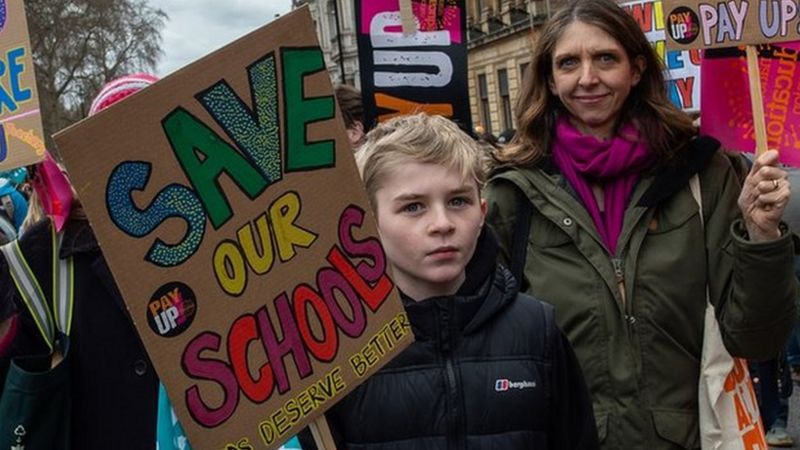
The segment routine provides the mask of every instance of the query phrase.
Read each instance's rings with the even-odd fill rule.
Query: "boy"
[[[598,447],[592,408],[579,366],[566,338],[554,325],[553,308],[519,292],[516,283],[507,269],[496,265],[497,245],[491,232],[483,228],[486,205],[479,192],[485,177],[482,153],[477,144],[451,122],[439,116],[415,115],[396,118],[384,123],[368,134],[367,140],[356,156],[395,282],[398,287],[417,341],[326,413],[339,448],[370,449],[589,449]]]

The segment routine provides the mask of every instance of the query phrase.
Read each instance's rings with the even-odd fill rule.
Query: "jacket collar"
[[[404,306],[416,338],[422,340],[434,339],[440,333],[446,316],[448,330],[457,330],[464,334],[472,333],[513,300],[517,292],[517,285],[509,271],[495,263],[499,247],[495,235],[485,226],[476,246],[476,250],[466,268],[465,282],[455,295],[434,297],[417,301],[400,292]]]
[[[69,218],[65,225],[63,237],[59,257],[63,259],[71,256],[77,253],[84,253],[96,251],[99,247],[95,236],[88,221],[89,220]]]
[[[656,206],[686,185],[692,177],[702,171],[709,163],[713,155],[720,147],[720,142],[708,136],[700,136],[690,141],[686,150],[679,155],[681,159],[680,163],[674,166],[665,167],[656,173],[652,184],[639,200],[636,206],[651,207]]]

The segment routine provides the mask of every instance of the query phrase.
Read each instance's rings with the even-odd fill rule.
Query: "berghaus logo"
[[[527,389],[536,387],[536,381],[511,381],[507,379],[497,379],[495,383],[495,391],[502,392],[507,391],[513,389]]]

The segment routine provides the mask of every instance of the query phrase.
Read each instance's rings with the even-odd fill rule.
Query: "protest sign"
[[[39,104],[23,0],[0,0],[0,67],[0,170],[6,170],[34,163],[43,160],[45,149]]]
[[[738,0],[719,2],[709,2],[702,0],[664,0],[664,11],[668,29],[669,47],[677,49],[700,48],[715,48],[800,40],[800,10],[797,0]]]
[[[755,146],[755,139],[752,113],[750,109],[750,95],[747,88],[748,78],[744,50],[740,48],[707,50],[703,56],[702,71],[704,82],[702,87],[701,132],[711,135],[720,140],[727,148],[742,151],[751,151]],[[794,42],[759,46],[759,72],[764,93],[763,97],[768,148],[779,149],[782,163],[800,167],[800,63],[798,59],[800,43]]]
[[[362,91],[366,124],[370,126],[398,115],[421,111],[449,117],[466,129],[471,129],[467,75],[466,20],[464,0],[447,0],[440,2],[410,1],[416,27],[409,27],[406,19],[405,30],[414,29],[415,33],[404,33],[403,18],[409,15],[401,13],[401,0],[356,0],[356,19]]]
[[[723,2],[711,4],[695,0],[664,0],[664,9],[667,19],[668,48],[712,48],[745,46],[749,90],[755,139],[756,154],[760,154],[767,150],[767,135],[763,104],[763,93],[759,71],[758,57],[755,45],[797,40],[800,36],[796,30],[792,31],[790,27],[796,27],[798,6],[795,0],[779,0],[753,2],[746,0]]]
[[[665,23],[661,0],[637,0],[635,1],[623,1],[618,4],[637,21],[648,40],[652,44],[668,71],[666,75],[667,88],[670,99],[676,106],[687,112],[694,112],[699,111],[700,99],[700,51],[696,49],[688,50],[666,51]]]
[[[406,316],[387,273],[387,262],[358,175],[307,7],[282,17],[54,137],[128,308],[194,450],[274,449],[342,397],[410,343],[412,337]]]

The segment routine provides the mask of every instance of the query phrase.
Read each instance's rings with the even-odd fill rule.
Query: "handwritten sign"
[[[43,159],[45,152],[42,125],[26,19],[22,0],[0,0],[0,170],[5,170],[35,163]]]
[[[667,28],[668,46],[675,49],[728,47],[800,40],[800,8],[798,0],[735,0],[714,2],[701,0],[664,0],[664,11]]]
[[[620,6],[635,19],[664,63],[668,71],[666,75],[667,87],[671,102],[688,113],[699,111],[700,99],[700,51],[696,49],[677,51],[667,51],[666,46],[665,23],[661,0],[638,0],[621,2]]]
[[[361,185],[307,8],[283,17],[55,137],[136,326],[195,450],[275,448],[337,401],[409,344],[412,338],[407,318],[387,273],[387,264]]]
[[[401,115],[421,111],[449,117],[467,129],[471,129],[467,75],[466,20],[464,0],[447,0],[440,2],[411,2],[416,33],[404,35],[399,0],[356,0],[355,5],[361,81],[366,123],[370,125]]]

